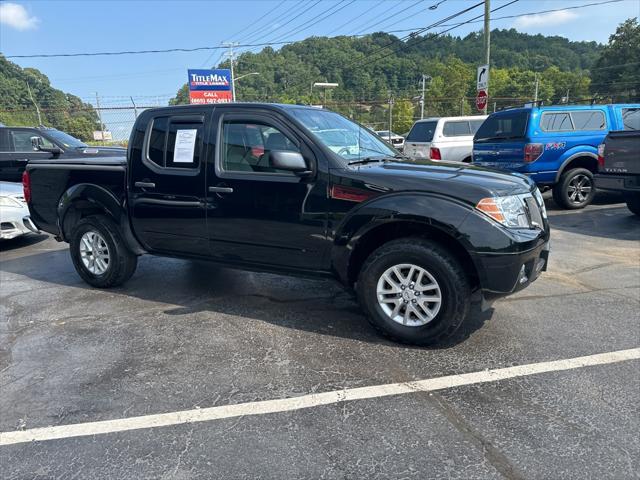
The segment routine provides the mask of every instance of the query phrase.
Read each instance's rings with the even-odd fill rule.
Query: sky
[[[0,2],[0,52],[6,56],[17,55],[205,47],[219,46],[226,41],[257,43],[302,39],[314,35],[334,35],[421,28],[474,4],[477,0],[269,0],[185,1],[97,1],[13,0]],[[92,57],[9,59],[23,67],[35,67],[48,76],[53,86],[94,104],[97,92],[103,105],[121,102],[133,95],[138,102],[165,103],[186,80],[188,68],[207,68],[220,60],[222,51],[191,52]],[[563,36],[573,40],[592,40],[605,43],[618,24],[630,17],[640,16],[640,0],[624,0],[620,2],[565,11],[492,21],[492,28],[513,28],[525,33]],[[593,3],[603,0],[520,0],[492,16],[514,15]],[[462,36],[482,28],[481,21],[455,29],[450,33]],[[482,13],[482,6],[457,19],[462,21]],[[492,9],[506,4],[509,0],[491,0]]]

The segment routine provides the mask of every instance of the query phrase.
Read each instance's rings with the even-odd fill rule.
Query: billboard
[[[201,70],[203,69],[189,69],[188,74],[189,96],[191,104],[204,104],[227,103],[232,102],[232,84],[231,73],[229,69]]]

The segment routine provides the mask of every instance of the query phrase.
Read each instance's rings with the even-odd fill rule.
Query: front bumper
[[[36,226],[31,222],[30,217],[21,215],[17,216],[12,215],[8,216],[2,215],[0,226],[0,239],[6,240],[15,238],[31,232],[39,232]]]
[[[486,299],[494,298],[509,295],[525,288],[536,280],[542,272],[547,270],[550,250],[550,241],[548,240],[532,249],[522,252],[515,253],[483,254],[476,256],[476,261],[480,264],[483,278],[481,280],[483,293]]]

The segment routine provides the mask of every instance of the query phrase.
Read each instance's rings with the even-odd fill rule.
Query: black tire
[[[596,192],[593,173],[587,169],[583,168],[574,168],[563,173],[560,178],[558,183],[553,188],[553,199],[557,205],[565,209],[575,210],[584,208],[592,202]],[[573,199],[572,197],[576,184],[583,180],[587,182],[583,184],[583,187],[588,187],[590,191],[577,193]],[[582,199],[578,196],[585,195]]]
[[[82,219],[76,226],[71,235],[70,242],[70,253],[75,269],[85,282],[92,286],[100,288],[108,288],[120,285],[127,281],[135,272],[137,265],[137,256],[128,249],[117,226],[109,217],[102,215],[94,215]],[[97,232],[107,245],[109,258],[105,271],[100,274],[92,273],[83,261],[80,247],[83,236],[88,232]]]
[[[426,345],[438,343],[453,335],[467,316],[470,303],[470,287],[468,278],[456,258],[438,243],[418,237],[413,237],[392,241],[376,249],[364,263],[359,275],[356,289],[359,302],[373,327],[384,335],[395,341],[418,345]],[[399,264],[411,264],[421,267],[430,273],[439,285],[442,299],[439,311],[428,323],[418,326],[405,326],[392,319],[382,308],[378,302],[377,293],[378,280],[388,268]]]
[[[635,194],[628,194],[625,198],[628,209],[633,213],[638,216],[640,216],[640,192]]]

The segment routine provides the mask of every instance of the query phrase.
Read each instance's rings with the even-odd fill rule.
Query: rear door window
[[[443,130],[443,135],[447,137],[462,136],[471,136],[471,131],[470,126],[468,121],[448,121],[444,123]]]
[[[640,130],[640,108],[623,108],[622,112],[623,130]]]
[[[407,136],[406,141],[411,142],[431,142],[433,138],[437,124],[437,120],[432,122],[416,122]]]
[[[149,135],[146,160],[159,168],[195,169],[199,168],[203,143],[204,127],[203,118],[198,116],[177,116],[162,116],[154,118]]]
[[[497,141],[507,139],[513,139],[524,138],[526,131],[529,114],[528,110],[496,114],[489,116],[481,125],[474,137],[474,141],[479,142]]]
[[[575,129],[579,131],[587,131],[602,130],[606,128],[606,122],[604,114],[601,110],[583,111],[577,111],[571,112],[571,115]]]
[[[542,114],[542,118],[540,123],[540,127],[543,131],[550,132],[565,132],[574,130],[570,114],[567,112],[546,112]]]

